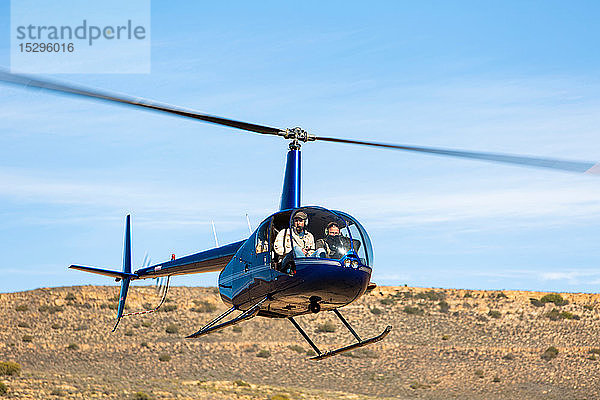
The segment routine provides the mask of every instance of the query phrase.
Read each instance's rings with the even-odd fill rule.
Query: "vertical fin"
[[[131,238],[130,215],[128,214],[126,218],[125,236],[124,240],[123,263],[123,272],[127,273],[131,273]],[[118,325],[123,314],[126,299],[131,278],[129,277],[124,277],[121,282],[121,287],[120,291],[116,323],[112,331],[114,332]]]

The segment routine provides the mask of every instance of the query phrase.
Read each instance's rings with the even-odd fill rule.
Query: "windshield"
[[[353,217],[346,213],[339,211],[334,212],[344,218],[347,223],[347,226],[354,243],[359,242],[363,245],[359,247],[354,246],[354,250],[360,258],[363,265],[373,267],[373,252],[370,239],[364,227]]]

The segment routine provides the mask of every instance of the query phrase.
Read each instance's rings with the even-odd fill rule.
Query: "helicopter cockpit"
[[[373,256],[371,243],[366,231],[358,221],[346,213],[328,210],[320,207],[304,207],[296,209],[283,211],[273,215],[260,226],[257,236],[256,249],[257,253],[270,251],[272,268],[281,269],[282,260],[287,256],[297,258],[318,258],[342,261],[344,266],[357,268],[359,264],[372,267]]]

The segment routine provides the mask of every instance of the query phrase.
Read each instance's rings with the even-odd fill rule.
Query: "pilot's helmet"
[[[299,211],[294,214],[293,219],[299,218],[303,220],[304,220],[305,227],[306,225],[307,227],[309,220],[308,222],[308,217],[306,213],[303,211]]]

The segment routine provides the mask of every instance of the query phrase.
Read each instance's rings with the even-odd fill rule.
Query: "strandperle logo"
[[[151,13],[150,0],[104,0],[100,1],[64,0],[41,1],[37,0],[11,0],[11,14],[10,35],[11,39],[10,56],[11,72],[19,73],[150,73],[151,57]]]
[[[146,28],[141,25],[136,25],[129,19],[125,24],[100,26],[96,25],[89,25],[85,18],[81,25],[74,26],[66,25],[57,26],[53,25],[43,26],[30,24],[28,25],[21,25],[16,27],[16,38],[19,40],[36,40],[41,41],[72,40],[76,39],[81,40],[87,40],[88,45],[92,46],[96,40],[142,40],[146,39]]]

